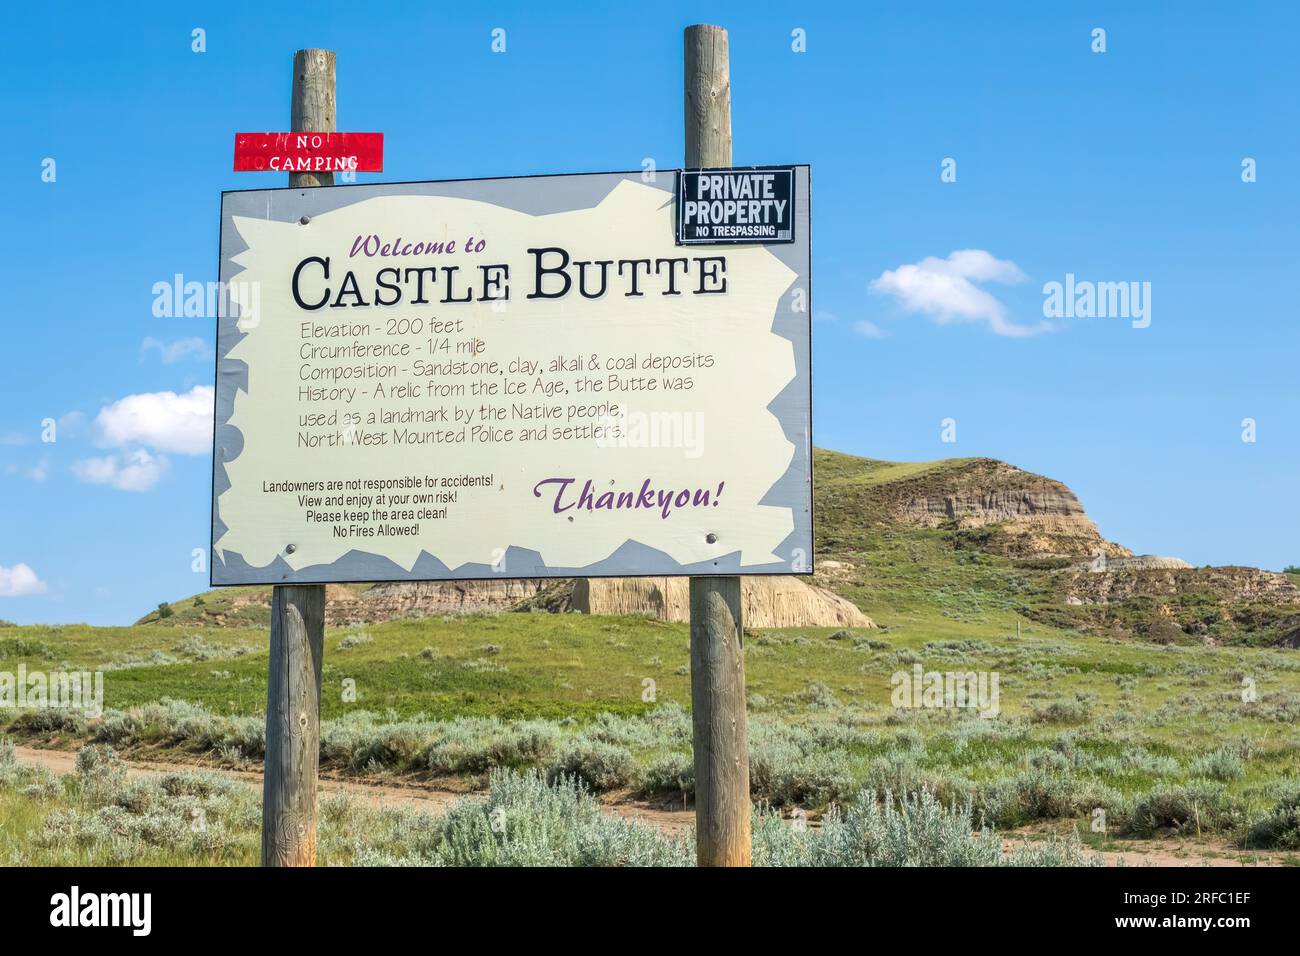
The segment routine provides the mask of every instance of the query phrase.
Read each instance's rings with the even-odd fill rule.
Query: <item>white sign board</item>
[[[794,243],[677,246],[673,172],[601,174],[226,192],[222,204],[220,276],[229,305],[219,323],[213,497],[213,584],[637,575],[798,574],[812,571],[810,336],[809,168],[794,167]]]

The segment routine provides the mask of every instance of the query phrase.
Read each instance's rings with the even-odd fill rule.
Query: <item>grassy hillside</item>
[[[222,587],[173,602],[164,602],[138,620],[136,624],[160,624],[168,626],[235,627],[251,627],[268,628],[270,623],[270,604],[272,589],[269,585]],[[328,586],[331,593],[342,591],[359,594],[369,588],[370,584],[337,584]]]
[[[1300,595],[1293,593],[1300,575],[1285,575],[1291,595],[1258,594],[1254,569],[1191,569],[1177,572],[1113,571],[1135,594],[1105,603],[1070,603],[1071,587],[1096,583],[1077,568],[1084,559],[1016,552],[1020,537],[1008,533],[1011,522],[970,527],[954,519],[923,528],[899,516],[905,503],[924,498],[974,494],[1005,487],[1070,493],[1062,483],[1021,471],[991,459],[971,458],[919,463],[884,462],[819,449],[814,453],[817,558],[848,565],[824,570],[817,579],[858,604],[878,622],[915,626],[938,618],[972,621],[1005,620],[1009,614],[1068,631],[1190,645],[1204,642],[1293,647],[1300,641]]]
[[[1001,610],[923,620],[911,609],[884,634],[801,629],[753,634],[747,643],[754,796],[776,807],[818,808],[852,799],[861,787],[912,793],[926,787],[946,800],[973,801],[978,819],[1008,828],[1043,820],[1086,821],[1094,809],[1104,808],[1118,834],[1220,833],[1244,842],[1287,798],[1300,770],[1300,662],[1289,652],[1242,648],[1166,646],[1079,636],[1031,625],[1018,637]],[[575,773],[595,789],[628,789],[650,799],[679,799],[691,790],[687,628],[635,618],[507,614],[384,624],[361,632],[333,628],[327,636],[322,764],[327,771],[450,779],[457,788],[480,786],[492,767],[536,768],[546,774]],[[98,719],[47,711],[9,717],[0,730],[24,743],[71,748],[90,742],[112,745],[128,755],[172,758],[240,769],[261,760],[266,661],[262,631],[222,630],[17,628],[0,631],[4,667],[115,667],[106,674],[107,713]],[[996,672],[1000,678],[1000,714],[983,720],[969,711],[897,709],[891,705],[891,677],[920,663],[927,670]],[[1256,699],[1242,700],[1245,678],[1252,680]],[[643,700],[646,677],[655,681],[654,700]],[[354,682],[356,699],[344,696],[345,682]]]
[[[1240,575],[1143,571],[1104,580],[1152,587],[1183,574],[1172,600],[1141,593],[1109,605],[1075,606],[1065,600],[1077,560],[980,548],[982,540],[1025,541],[1011,529],[942,520],[924,526],[908,518],[910,503],[930,497],[981,494],[994,484],[1065,496],[1064,486],[985,458],[901,464],[816,452],[818,581],[857,602],[881,630],[790,629],[746,632],[753,797],[773,807],[812,810],[853,801],[863,788],[970,802],[975,821],[1007,827],[1073,820],[1092,843],[1165,834],[1217,835],[1240,846],[1300,849],[1300,657],[1293,649],[1249,646],[1273,641],[1288,608],[1265,594],[1244,602],[1231,593]],[[571,773],[593,788],[679,803],[691,793],[688,627],[642,618],[538,613],[437,617],[327,630],[323,679],[322,768],[334,772],[482,787],[492,769],[533,769],[552,779]],[[94,742],[126,753],[249,770],[263,757],[268,589],[237,587],[181,601],[126,628],[0,626],[0,669],[102,669],[107,713],[95,718],[61,712],[0,713],[0,731],[23,743],[70,749]],[[894,707],[892,683],[918,665],[927,671],[997,674],[1000,690],[997,716],[984,720],[968,709]],[[0,803],[39,830],[43,811],[29,807],[0,781]],[[1091,834],[1088,823],[1099,808],[1109,820],[1106,834]]]
[[[1181,572],[1117,571],[1126,598],[1094,602],[1087,587],[1099,583],[1078,570],[1096,544],[1116,553],[1128,553],[1100,536],[1082,513],[1064,520],[1068,527],[1036,527],[1031,537],[1024,534],[1024,520],[993,522],[941,518],[922,525],[907,507],[917,502],[1026,492],[1076,501],[1065,484],[985,457],[910,463],[880,461],[818,449],[814,450],[816,548],[820,571],[815,581],[852,600],[879,623],[898,628],[942,620],[995,623],[1013,627],[1016,617],[1069,631],[1171,643],[1199,644],[1205,641],[1262,646],[1300,644],[1300,574],[1286,575],[1291,597],[1259,592],[1251,569],[1190,569]],[[172,627],[269,627],[270,587],[224,588],[161,605],[137,622]],[[547,610],[557,606],[568,581],[521,603],[523,609]],[[370,585],[330,585],[329,601],[361,595]],[[1033,546],[1058,548],[1061,553],[1040,553]],[[1070,599],[1080,589],[1087,600]]]

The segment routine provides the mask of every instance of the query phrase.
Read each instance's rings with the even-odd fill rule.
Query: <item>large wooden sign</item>
[[[677,246],[674,173],[619,173],[233,192],[223,194],[220,273],[231,306],[219,321],[213,503],[213,584],[567,576],[804,573],[812,571],[811,490],[809,168],[792,169],[793,243]]]

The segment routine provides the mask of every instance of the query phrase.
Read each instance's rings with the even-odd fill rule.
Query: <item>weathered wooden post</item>
[[[740,578],[736,576],[691,577],[690,588],[692,706],[698,865],[703,866],[750,866],[751,859],[749,771]],[[732,164],[731,111],[727,31],[712,25],[692,25],[684,31],[685,166],[689,167],[726,167]]]
[[[273,590],[268,682],[263,808],[262,866],[314,866],[316,861],[316,825],[320,698],[325,622],[325,585],[276,585]],[[292,132],[333,132],[336,128],[336,59],[334,51],[307,49],[295,52],[293,68],[291,124]],[[290,187],[313,187],[333,184],[333,173],[290,173]]]
[[[317,49],[305,49],[294,52],[291,111],[291,132],[334,132],[336,128],[336,54],[332,51]],[[333,172],[307,172],[303,173],[290,173],[289,182],[290,187],[308,187],[333,185]]]

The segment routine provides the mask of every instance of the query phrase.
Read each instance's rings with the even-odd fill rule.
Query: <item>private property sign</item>
[[[677,245],[676,176],[616,173],[226,192],[222,201],[220,277],[234,305],[219,321],[214,475],[213,584],[632,575],[811,573],[811,486],[809,168],[790,167],[784,215],[792,235],[784,244]]]
[[[678,173],[677,236],[678,244],[767,243],[794,241],[794,214],[795,200],[793,167],[750,167],[714,169],[683,170]]]
[[[302,132],[298,133],[235,133],[234,171],[317,172],[377,172],[383,169],[383,133],[347,133]]]

